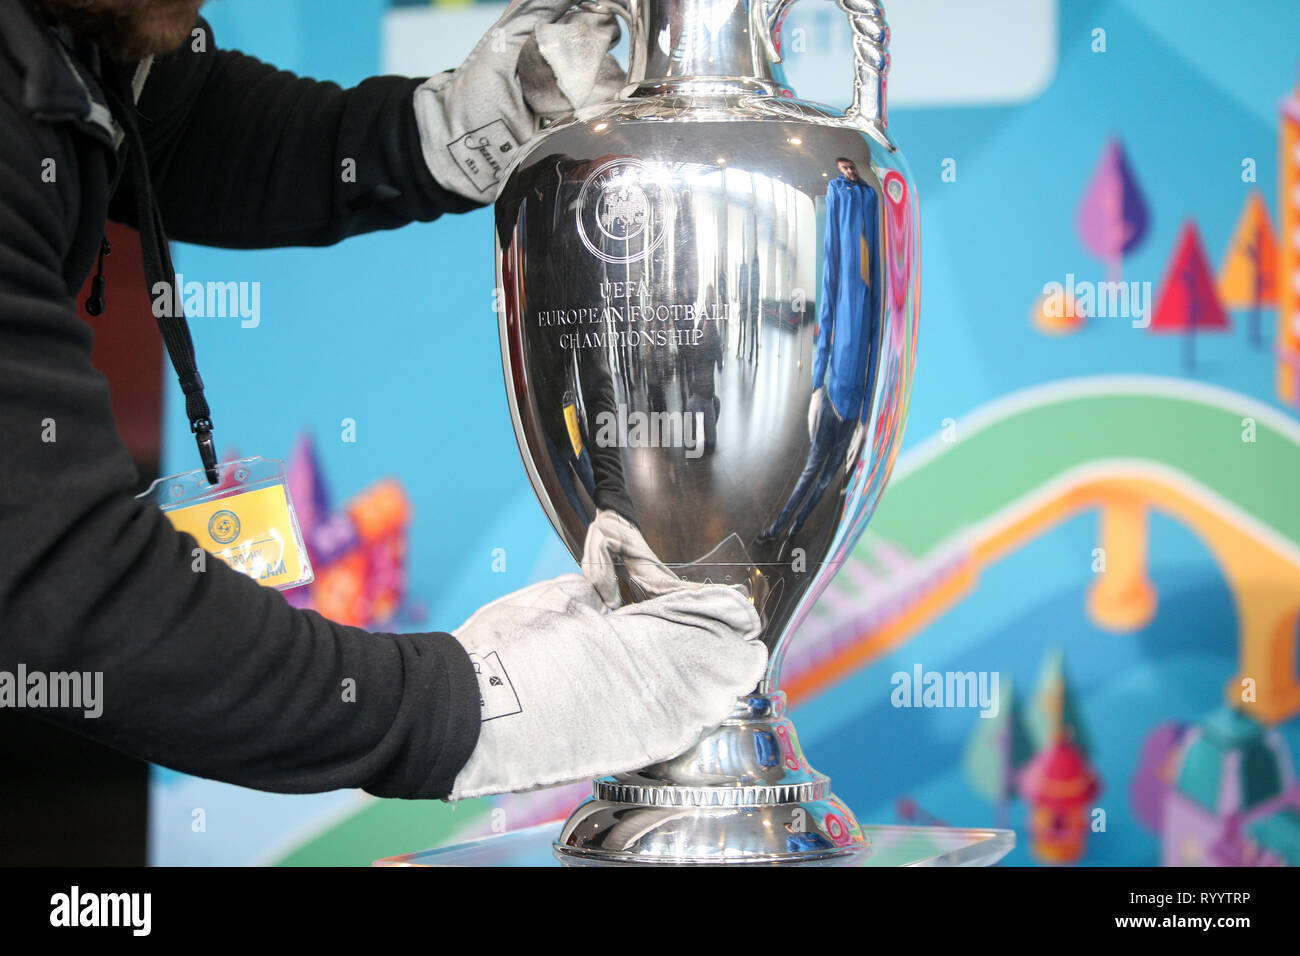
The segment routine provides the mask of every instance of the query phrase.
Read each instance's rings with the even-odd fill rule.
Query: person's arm
[[[445,212],[464,212],[483,205],[446,190],[435,181],[423,157],[412,99],[421,79],[375,76],[346,91],[333,83],[298,77],[237,52],[217,50],[210,27],[202,20],[206,51],[197,52],[192,42],[155,60],[138,104],[139,121],[166,229],[172,239],[237,248],[331,244],[351,235],[434,219]],[[112,219],[134,225],[136,205],[130,173],[126,174],[109,210]]]
[[[180,771],[265,790],[302,793],[358,786],[380,796],[443,797],[477,744],[481,716],[476,678],[463,648],[450,635],[377,635],[332,623],[314,612],[293,610],[278,592],[260,586],[208,555],[204,571],[193,571],[195,540],[174,530],[157,508],[131,497],[136,471],[115,430],[106,380],[90,365],[91,330],[77,315],[61,273],[61,256],[76,216],[68,217],[60,188],[41,182],[42,158],[55,154],[59,170],[76,168],[48,130],[0,95],[0,284],[0,671],[102,673],[102,715],[91,720],[79,710],[32,711],[110,746]]]

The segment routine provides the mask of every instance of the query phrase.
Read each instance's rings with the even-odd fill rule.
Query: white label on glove
[[[447,146],[454,160],[479,191],[486,191],[501,180],[501,174],[519,144],[504,121],[499,119],[461,136]]]
[[[471,653],[469,657],[478,679],[482,712],[481,720],[485,721],[522,712],[522,707],[497,652],[494,651],[483,657]]]

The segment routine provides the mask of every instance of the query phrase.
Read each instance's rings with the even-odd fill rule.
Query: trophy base
[[[639,770],[594,781],[593,795],[570,815],[553,847],[562,863],[703,864],[847,863],[870,846],[851,811],[831,793],[829,777],[814,770],[805,760],[791,721],[785,715],[785,694],[779,692],[742,697],[731,716],[680,757]]]

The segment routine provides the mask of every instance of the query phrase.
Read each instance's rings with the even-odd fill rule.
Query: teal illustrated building
[[[1231,707],[1224,707],[1193,727],[1160,727],[1149,736],[1132,794],[1140,818],[1161,835],[1161,864],[1172,866],[1300,866],[1300,784],[1296,781],[1291,753],[1280,735]]]

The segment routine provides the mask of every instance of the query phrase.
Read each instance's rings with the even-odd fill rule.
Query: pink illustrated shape
[[[1146,237],[1149,226],[1149,213],[1146,201],[1118,138],[1112,138],[1104,148],[1081,199],[1076,216],[1076,227],[1081,240],[1087,249],[1108,265],[1111,281],[1118,281],[1124,257]]]

